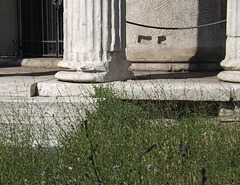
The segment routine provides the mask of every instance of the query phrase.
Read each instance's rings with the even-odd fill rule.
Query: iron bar
[[[41,19],[42,23],[42,38],[43,40],[45,35],[44,30],[45,26],[44,25],[44,12],[43,8],[41,8],[41,17],[42,21]],[[42,44],[42,53],[45,53],[44,44]],[[41,0],[41,7],[45,7],[44,6],[44,2],[43,1],[45,0]]]
[[[18,30],[19,54],[22,50],[22,56],[27,57],[37,57],[42,56],[61,57],[63,52],[63,8],[62,3],[58,3],[60,2],[56,0],[56,4],[52,4],[52,0],[18,0],[18,15],[19,19],[18,26],[19,32]]]

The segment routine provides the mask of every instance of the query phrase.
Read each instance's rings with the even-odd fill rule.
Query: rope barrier
[[[183,27],[163,27],[151,26],[142,24],[129,21],[127,21],[125,22],[132,25],[148,28],[155,29],[159,29],[174,30],[180,30],[189,29],[202,28],[212,26],[226,22],[226,18],[225,20],[223,20],[207,24],[197,26]]]

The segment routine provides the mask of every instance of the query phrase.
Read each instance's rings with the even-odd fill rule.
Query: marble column
[[[226,55],[225,59],[221,62],[221,66],[225,69],[220,73],[219,73],[217,77],[221,80],[223,81],[232,82],[240,82],[240,0],[228,0],[227,17],[227,32],[226,51]]]
[[[59,62],[58,66],[68,68],[68,71],[60,71],[54,76],[58,79],[63,81],[82,82],[101,82],[121,80],[125,80],[132,77],[132,73],[127,69],[130,67],[131,63],[126,60],[125,50],[126,46],[126,25],[125,21],[126,13],[126,7],[125,0],[64,0],[64,56],[63,61]]]

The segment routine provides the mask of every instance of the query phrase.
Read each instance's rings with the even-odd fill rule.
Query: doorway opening
[[[63,0],[18,0],[18,26],[19,48],[18,55],[22,57],[63,57]]]

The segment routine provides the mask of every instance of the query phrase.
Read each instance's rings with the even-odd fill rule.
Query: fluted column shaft
[[[87,82],[92,82],[122,80],[129,78],[131,74],[128,70],[130,63],[126,61],[125,51],[126,45],[126,26],[125,22],[126,10],[125,0],[66,0],[64,3],[64,59],[57,65],[76,71],[74,72],[58,72],[55,77],[64,81]]]
[[[227,17],[227,32],[226,51],[226,55],[225,59],[221,62],[221,65],[224,69],[224,71],[218,74],[218,78],[221,80],[231,82],[240,82],[240,1],[238,0],[228,0]]]

